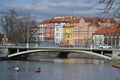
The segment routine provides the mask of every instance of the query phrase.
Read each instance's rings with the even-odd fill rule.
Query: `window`
[[[56,27],[56,31],[59,31],[59,29],[60,28]]]

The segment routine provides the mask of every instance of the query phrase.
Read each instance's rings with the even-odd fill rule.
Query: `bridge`
[[[111,55],[117,50],[113,49],[95,49],[87,48],[73,47],[32,47],[18,46],[1,46],[0,49],[7,49],[7,54],[8,52],[7,57],[10,58],[22,55],[27,55],[32,53],[41,52],[59,52],[59,56],[62,55],[66,56],[71,53],[75,53],[79,54],[84,53],[82,54],[87,54],[95,56],[106,59],[110,60],[113,58],[109,55]]]

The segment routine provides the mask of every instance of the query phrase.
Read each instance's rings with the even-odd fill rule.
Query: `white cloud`
[[[61,0],[27,0],[30,2],[27,2],[27,1],[23,3],[23,1],[21,0],[21,3],[16,3],[15,0],[12,0],[11,2],[8,0],[1,0],[0,2],[3,1],[3,4],[0,4],[0,8],[3,9],[7,9],[5,8],[19,10],[27,12],[31,14],[35,14],[36,16],[40,16],[42,18],[48,17],[49,19],[49,16],[58,15],[77,15],[81,16],[85,15],[84,16],[86,15],[87,16],[96,14],[94,12],[96,11],[95,8],[91,8],[93,7],[93,3],[87,2],[91,0],[81,0],[83,1],[77,0],[72,1],[74,0],[59,1]]]

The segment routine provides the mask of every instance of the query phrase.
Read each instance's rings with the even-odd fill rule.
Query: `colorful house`
[[[70,21],[66,22],[63,28],[64,28],[64,39],[63,37],[64,42],[70,45],[73,45],[73,35],[72,37],[73,33],[74,21],[75,20],[68,20]]]
[[[34,36],[33,41],[37,40],[38,41],[46,41],[58,43],[66,43],[72,45],[85,45],[90,46],[92,43],[92,37],[95,32],[100,29],[104,26],[110,27],[116,24],[116,22],[114,18],[101,18],[97,17],[87,18],[78,17],[68,16],[56,16],[58,17],[54,17],[51,19],[41,21],[36,29],[37,29],[35,37]],[[95,44],[99,43],[104,43],[97,40],[100,42],[94,43]],[[106,40],[102,40],[107,42],[103,42],[106,43],[108,42]]]
[[[54,27],[55,27],[54,23],[50,22],[52,21],[50,19],[48,23],[46,23],[45,30],[45,34],[44,32],[45,37],[45,41],[52,42],[54,42]]]

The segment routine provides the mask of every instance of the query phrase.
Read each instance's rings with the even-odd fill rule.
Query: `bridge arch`
[[[16,56],[23,55],[24,54],[28,54],[36,52],[43,52],[52,51],[57,52],[61,52],[61,50],[58,50],[54,49],[56,50],[44,49],[41,49],[37,50],[30,50],[16,53],[8,55],[8,59],[9,58]],[[62,52],[69,52],[82,53],[93,55],[103,58],[110,60],[113,58],[100,54],[89,51],[85,51],[77,50],[62,50]]]

